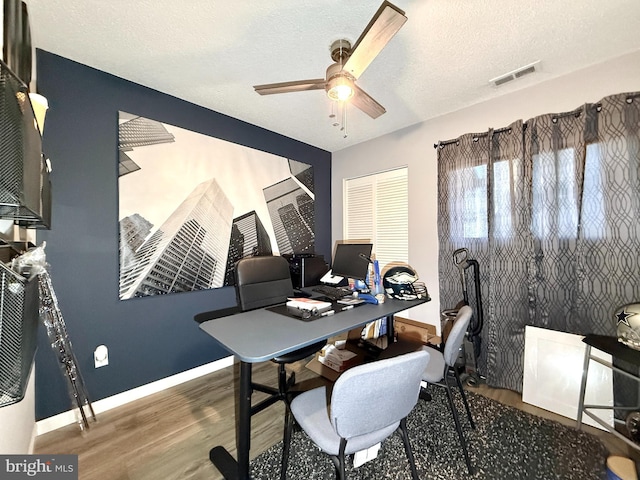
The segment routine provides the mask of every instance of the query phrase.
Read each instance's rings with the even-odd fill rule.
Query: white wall
[[[432,298],[428,304],[410,310],[405,316],[439,326],[438,269],[437,212],[437,155],[433,145],[439,141],[456,138],[462,134],[483,132],[490,128],[503,128],[519,118],[525,120],[541,114],[570,111],[585,103],[596,102],[607,95],[640,90],[640,50],[607,62],[472,106],[389,134],[334,153],[332,157],[332,241],[342,239],[343,180],[404,165],[409,166],[409,262],[418,272],[421,280],[425,282]],[[441,308],[452,308],[449,304]]]
[[[32,453],[35,439],[35,376],[32,368],[24,398],[20,402],[0,408],[0,454],[28,454]]]

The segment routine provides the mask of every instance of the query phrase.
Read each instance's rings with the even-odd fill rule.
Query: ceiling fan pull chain
[[[347,102],[342,102],[342,126],[341,131],[342,129],[344,133],[343,138],[347,138],[348,134],[347,129]]]
[[[331,106],[331,111],[329,117],[331,119],[332,125],[333,126],[335,127],[339,125],[339,124],[336,117],[335,108],[335,103],[337,103],[332,101],[330,102]]]

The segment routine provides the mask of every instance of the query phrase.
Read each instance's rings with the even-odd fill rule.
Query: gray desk
[[[365,324],[379,318],[385,317],[427,302],[428,298],[419,300],[407,301],[388,299],[384,304],[376,305],[367,304],[312,321],[303,321],[264,309],[253,310],[215,319],[215,312],[211,312],[211,319],[200,324],[200,328],[240,359],[240,383],[238,399],[237,461],[221,446],[214,447],[210,452],[210,459],[227,480],[232,479],[249,480],[249,460],[251,425],[251,367],[253,363],[263,362]],[[207,313],[196,316],[201,320]]]

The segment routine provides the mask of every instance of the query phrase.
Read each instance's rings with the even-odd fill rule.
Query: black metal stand
[[[584,402],[588,372],[589,367],[591,360],[596,362],[637,382],[640,382],[640,378],[621,369],[595,356],[591,355],[591,347],[595,348],[611,355],[611,356],[635,365],[640,367],[640,352],[632,349],[617,341],[617,337],[588,334],[583,340],[586,345],[582,379],[580,391],[577,419],[577,428],[581,428],[583,414],[588,416],[608,431],[616,436],[635,449],[640,450],[640,446],[595,415],[590,409],[636,411],[640,411],[640,405],[630,406],[617,406],[585,404]],[[622,423],[620,420],[614,419],[614,422]]]

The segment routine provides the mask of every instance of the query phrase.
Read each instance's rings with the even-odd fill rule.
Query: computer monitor
[[[322,255],[300,255],[284,254],[283,256],[289,261],[291,276],[294,288],[301,288],[319,285],[322,277],[326,274],[329,268]]]
[[[332,265],[332,275],[364,281],[366,279],[369,267],[369,259],[371,255],[373,245],[370,243],[337,243]]]

